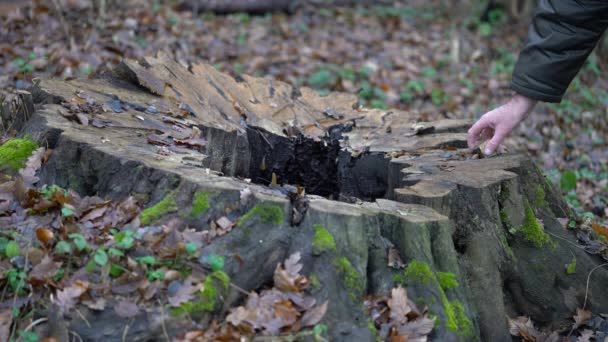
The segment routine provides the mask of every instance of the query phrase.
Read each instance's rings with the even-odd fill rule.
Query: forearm
[[[530,28],[527,42],[520,55],[514,70],[511,87],[518,93],[533,99],[548,102],[559,102],[571,81],[576,75],[608,25],[608,1],[586,0],[571,1],[551,0],[541,0]]]

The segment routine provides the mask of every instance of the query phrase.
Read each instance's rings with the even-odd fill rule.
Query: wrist
[[[519,94],[515,94],[509,102],[510,106],[514,108],[514,112],[520,114],[522,120],[526,118],[534,108],[538,101],[527,97],[523,95]]]

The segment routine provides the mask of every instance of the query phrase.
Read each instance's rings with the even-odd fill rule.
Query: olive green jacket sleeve
[[[517,93],[536,100],[548,102],[559,102],[571,82],[601,37],[608,25],[608,0],[540,0],[531,25],[529,31],[527,42],[519,57],[514,70],[511,86]]]

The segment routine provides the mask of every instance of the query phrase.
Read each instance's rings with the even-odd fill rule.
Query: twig
[[[24,330],[25,332],[29,332],[32,329],[37,325],[41,323],[45,322],[49,319],[45,317],[43,317],[36,320],[34,321],[27,326]]]
[[[544,231],[547,233],[555,237],[563,240],[571,244],[575,247],[580,249],[585,250],[585,248],[565,238],[558,235],[552,233],[548,231]]]
[[[583,310],[585,310],[588,296],[589,288],[589,284],[591,275],[595,270],[604,266],[608,266],[608,263],[603,263],[605,264],[601,264],[593,268],[589,273],[587,277],[586,285],[585,300],[584,298]]]
[[[75,312],[79,315],[89,328],[91,328],[91,324],[89,322],[81,312],[76,308],[75,307]]]
[[[80,342],[83,342],[83,340],[81,336],[77,333],[74,331],[69,330],[69,334],[70,333],[75,336],[75,338],[77,337]]]
[[[126,338],[127,337],[130,326],[131,321],[132,323],[132,318],[126,325],[123,331],[122,338],[122,342],[126,342],[127,341]]]
[[[163,332],[164,335],[167,341],[168,342],[170,342],[170,339],[168,333],[166,329],[165,321],[164,308],[160,300],[161,299],[156,300],[158,301],[160,307],[161,313],[161,324]]]

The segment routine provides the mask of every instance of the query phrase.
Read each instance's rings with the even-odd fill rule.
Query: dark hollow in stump
[[[468,122],[457,120],[420,122],[409,112],[360,108],[355,96],[336,92],[322,97],[309,88],[296,89],[286,83],[243,75],[235,79],[207,65],[184,66],[162,54],[139,61],[126,61],[112,73],[99,79],[43,80],[29,97],[40,104],[29,120],[22,124],[21,131],[55,151],[41,171],[41,183],[52,183],[84,193],[123,198],[131,193],[150,207],[168,196],[180,209],[159,219],[157,225],[175,216],[186,217],[190,226],[205,230],[231,207],[231,220],[241,216],[237,228],[203,248],[204,256],[213,253],[226,256],[226,272],[246,291],[270,283],[275,266],[293,252],[302,252],[305,274],[314,274],[318,281],[312,292],[320,304],[329,298],[329,309],[322,323],[328,324],[331,341],[374,341],[362,303],[365,294],[385,293],[397,284],[407,285],[409,296],[437,317],[433,341],[511,341],[505,316],[528,315],[541,324],[561,324],[568,321],[576,307],[582,307],[587,273],[601,261],[572,246],[576,239],[556,220],[570,214],[565,204],[529,158],[519,154],[486,158],[474,156],[465,149]],[[94,340],[121,340],[123,329],[113,327],[120,319],[88,317],[93,326],[84,325],[78,315],[73,315],[69,328]],[[587,309],[605,311],[608,305],[604,284],[608,284],[608,272],[598,268],[590,282]],[[207,142],[197,150],[159,144],[188,140],[198,128]],[[159,333],[160,323],[143,330],[133,325],[126,340],[145,340]],[[290,201],[290,187],[271,184],[273,177],[281,184],[297,184],[307,188],[306,200]],[[336,248],[323,249],[314,244],[317,231],[325,230],[335,238]],[[387,248],[396,247],[407,267],[401,270],[388,267]],[[111,110],[81,106],[71,111],[57,103],[68,102],[93,100]],[[227,309],[243,299],[231,294],[214,317],[222,320]],[[451,273],[460,285],[454,288],[442,286],[439,273]],[[575,255],[577,263],[575,274],[566,274],[565,268]],[[241,191],[249,187],[252,200],[241,204]],[[207,198],[208,206],[197,208],[196,199]],[[149,313],[137,322],[151,321]]]

